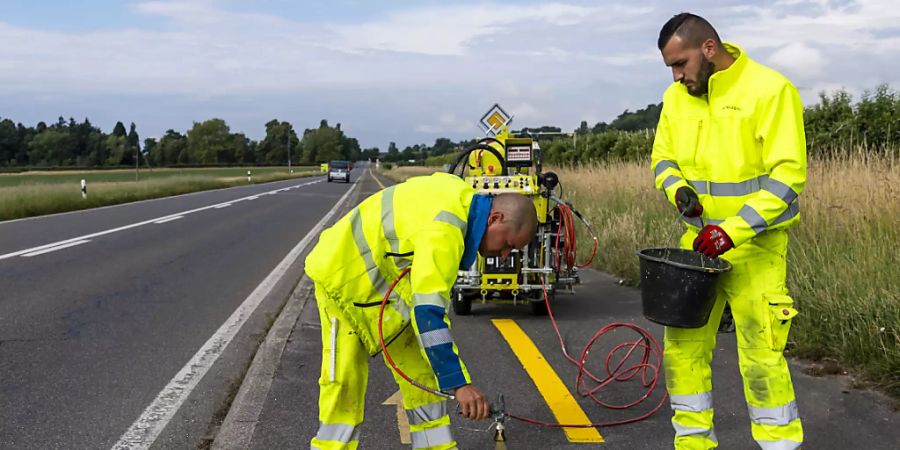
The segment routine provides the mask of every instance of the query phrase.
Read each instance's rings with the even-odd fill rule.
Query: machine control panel
[[[474,176],[466,178],[467,182],[475,189],[482,193],[498,194],[501,193],[520,193],[530,195],[537,192],[536,179],[532,175],[518,174],[520,175],[500,176]]]

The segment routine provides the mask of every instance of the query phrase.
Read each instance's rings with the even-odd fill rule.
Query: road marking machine
[[[543,289],[545,288],[549,301],[553,301],[557,292],[574,292],[574,286],[579,283],[578,269],[589,265],[597,248],[597,239],[589,223],[568,203],[553,194],[560,186],[559,177],[554,172],[544,172],[542,167],[543,159],[539,143],[530,135],[513,135],[509,129],[510,117],[496,104],[482,119],[482,124],[491,137],[486,137],[460,154],[447,171],[461,176],[480,194],[521,193],[533,199],[539,224],[532,242],[522,251],[514,251],[507,257],[484,257],[480,255],[471,267],[460,271],[452,295],[452,308],[457,315],[470,315],[473,302],[497,302],[528,303],[535,315],[546,315],[547,309]],[[574,217],[578,217],[592,234],[593,250],[590,260],[580,265],[575,262],[576,241]]]

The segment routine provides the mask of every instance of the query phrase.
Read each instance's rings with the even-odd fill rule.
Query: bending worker
[[[707,326],[696,329],[666,328],[664,358],[666,382],[674,412],[675,444],[676,449],[709,449],[718,446],[713,427],[712,389],[710,364],[718,325],[726,302],[730,305],[736,328],[739,363],[754,438],[761,449],[797,449],[802,444],[803,434],[789,370],[783,353],[792,319],[797,313],[785,287],[788,228],[800,221],[798,197],[805,185],[807,164],[802,105],[797,89],[782,75],[752,60],[736,45],[722,42],[713,27],[700,16],[684,13],[675,16],[662,27],[658,42],[664,62],[672,70],[674,81],[666,90],[651,159],[656,185],[686,218],[688,230],[681,238],[681,246],[730,261],[734,268],[719,280],[717,299]]]
[[[319,403],[320,428],[310,444],[313,449],[355,449],[358,445],[358,428],[363,420],[369,357],[380,352],[378,325],[379,306],[389,286],[408,266],[412,271],[396,285],[383,317],[383,336],[397,368],[421,384],[454,395],[463,416],[477,421],[489,417],[489,404],[484,394],[473,385],[451,336],[447,308],[459,268],[471,266],[479,251],[485,256],[503,256],[528,244],[535,234],[537,219],[533,202],[521,194],[475,195],[474,189],[456,176],[439,173],[425,177],[417,177],[373,194],[321,235],[318,243],[306,259],[306,273],[313,280],[321,323],[323,345]],[[414,387],[394,372],[409,420],[413,449],[455,449],[445,399]]]

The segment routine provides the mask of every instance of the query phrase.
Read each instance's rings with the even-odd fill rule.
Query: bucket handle
[[[668,238],[666,242],[666,250],[662,260],[669,261],[670,249],[674,247],[673,240],[674,236],[679,224],[684,217],[685,211],[682,211],[679,215],[675,220],[670,230]],[[700,260],[701,264],[701,268],[705,268],[705,259],[701,256]],[[698,216],[701,223],[701,230],[705,225],[702,216]]]

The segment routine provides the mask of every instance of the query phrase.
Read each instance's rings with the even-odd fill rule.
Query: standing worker
[[[688,228],[680,244],[714,258],[720,256],[732,263],[732,271],[722,276],[717,287],[717,299],[707,326],[695,329],[666,327],[664,359],[667,386],[674,412],[675,444],[676,449],[706,449],[718,447],[713,427],[711,360],[719,321],[726,301],[730,306],[736,327],[739,365],[754,438],[761,449],[796,449],[802,445],[803,433],[788,367],[783,353],[792,319],[797,313],[785,287],[788,228],[800,221],[798,197],[805,185],[807,166],[802,104],[797,90],[783,75],[752,60],[736,45],[722,42],[714,28],[703,18],[684,12],[671,18],[662,28],[657,42],[666,66],[670,67],[675,81],[666,90],[651,159],[656,185],[684,216]]]
[[[476,195],[474,189],[457,176],[439,173],[415,178],[373,194],[321,235],[318,243],[306,259],[305,270],[314,283],[321,324],[323,346],[319,404],[320,427],[310,446],[314,449],[356,449],[359,442],[359,426],[363,420],[368,368],[368,357],[381,351],[378,330],[379,306],[391,283],[408,267],[412,271],[395,286],[383,318],[383,338],[397,367],[418,383],[454,395],[463,416],[477,421],[490,416],[487,398],[471,381],[450,333],[447,305],[460,267],[470,267],[479,252],[485,256],[506,256],[512,249],[521,249],[534,238],[537,222],[534,203],[522,194]],[[392,370],[400,389],[410,425],[413,449],[455,449],[445,399],[414,387]]]

